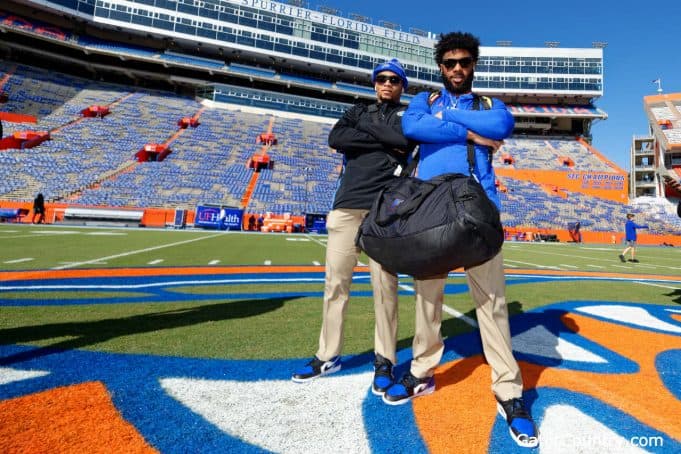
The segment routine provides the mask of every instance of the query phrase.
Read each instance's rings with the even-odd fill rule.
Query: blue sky
[[[681,54],[678,49],[681,42],[681,0],[662,2],[647,1],[575,0],[558,2],[548,1],[483,1],[456,2],[437,0],[420,1],[382,0],[346,0],[323,2],[309,1],[309,6],[315,9],[320,5],[332,6],[340,10],[345,18],[350,12],[372,17],[374,25],[383,20],[400,24],[406,32],[412,27],[437,33],[459,30],[471,32],[480,38],[483,46],[494,46],[497,40],[511,40],[516,47],[544,47],[545,41],[560,41],[560,47],[590,48],[594,41],[608,42],[604,52],[604,95],[594,104],[606,112],[610,118],[594,123],[592,130],[595,147],[623,169],[630,169],[629,152],[633,135],[645,135],[648,131],[647,120],[643,110],[643,96],[656,94],[657,86],[651,81],[661,77],[664,93],[681,92]]]

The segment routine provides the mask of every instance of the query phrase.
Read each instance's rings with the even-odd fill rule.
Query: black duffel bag
[[[427,181],[412,177],[400,177],[386,187],[376,199],[369,213],[362,223],[357,236],[357,244],[370,257],[391,272],[408,274],[418,278],[424,278],[445,273],[460,267],[466,268],[480,264],[492,258],[500,251],[504,237],[499,212],[496,206],[487,196],[481,185],[473,178],[459,173],[442,175]]]

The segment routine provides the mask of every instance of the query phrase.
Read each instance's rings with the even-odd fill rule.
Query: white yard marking
[[[264,263],[264,265],[270,265],[272,264],[271,260],[265,260]]]
[[[32,261],[35,259],[33,258],[21,258],[19,259],[9,260],[2,263],[7,264],[13,264],[27,262]]]
[[[148,263],[149,265],[153,265],[161,263],[165,260],[163,259],[156,259],[149,262]]]
[[[506,262],[522,264],[523,265],[527,265],[539,268],[552,269],[556,270],[560,270],[560,268],[555,266],[539,265],[539,264],[520,261],[515,260],[505,259],[504,261]]]
[[[648,282],[640,281],[633,281],[633,283],[658,287],[675,290],[681,290],[681,288],[680,287],[676,287],[658,284]]]
[[[0,385],[8,384],[8,383],[25,380],[38,377],[44,376],[50,373],[46,371],[26,370],[21,370],[10,368],[0,367]]]
[[[123,232],[87,232],[89,233],[85,233],[85,235],[94,236],[127,236],[127,233]]]
[[[225,432],[245,442],[271,452],[286,453],[317,453],[340,452],[371,453],[364,423],[363,408],[372,379],[372,371],[359,374],[331,376],[301,384],[286,380],[269,380],[247,381],[192,379],[188,378],[168,378],[160,380],[160,384],[169,395]]]
[[[469,317],[453,308],[444,304],[443,305],[443,311],[455,318],[459,319],[471,326],[477,329],[478,325],[477,322],[474,318]]]
[[[318,261],[313,261],[312,263],[314,264],[312,265],[319,266],[322,264]]]
[[[306,239],[307,238],[311,241],[316,243],[324,247],[326,247],[326,239],[321,240],[309,235],[306,235]]]
[[[478,326],[477,322],[474,318],[469,317],[453,308],[443,303],[442,310],[451,316],[455,318],[459,319],[464,322],[475,328],[479,327]],[[398,287],[404,290],[414,293],[414,287],[404,284],[398,284]]]
[[[594,268],[603,269],[604,267],[605,266],[600,266],[591,264],[588,264],[585,266]]]
[[[211,265],[215,265],[221,262],[220,261],[220,260],[215,259],[217,260],[212,260],[207,264]]]
[[[652,315],[643,308],[620,305],[598,305],[581,307],[575,309],[580,312],[598,316],[608,319],[631,324],[638,326],[676,333],[681,333],[681,327],[668,323]]]
[[[288,237],[287,236],[286,241],[294,241],[307,242],[312,241],[308,238],[296,238]]]
[[[131,251],[106,257],[102,257],[90,260],[89,261],[77,262],[62,266],[51,268],[55,270],[73,268],[78,266],[96,263],[105,260],[109,260],[152,251],[161,249],[204,240],[214,238],[222,234],[216,234],[207,236],[163,245],[137,250]]]
[[[570,405],[561,404],[550,406],[546,409],[539,428],[540,440],[539,453],[565,454],[580,453],[615,452],[622,454],[641,454],[647,452],[631,443],[631,441],[617,433],[609,427],[578,409]],[[566,425],[570,426],[570,430],[566,430]]]
[[[559,264],[560,266],[570,268],[577,269],[578,267],[573,265],[565,264]]]
[[[15,286],[6,286],[0,285],[0,290],[91,290],[114,289],[135,289],[154,288],[170,286],[201,285],[242,284],[283,283],[317,283],[324,282],[324,277],[320,278],[294,278],[290,279],[282,278],[231,279],[181,280],[175,281],[146,283],[142,284],[98,285],[80,285],[76,284],[60,285],[37,285]]]

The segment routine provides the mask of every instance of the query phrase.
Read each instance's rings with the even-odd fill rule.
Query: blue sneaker
[[[514,398],[504,401],[498,401],[497,408],[500,415],[505,418],[509,426],[509,431],[514,441],[521,447],[533,448],[539,445],[538,431],[532,418],[526,409],[522,398]]]
[[[320,360],[315,355],[305,366],[295,372],[292,376],[292,381],[299,383],[302,383],[319,377],[325,375],[331,374],[340,370],[341,366],[340,356],[336,356],[327,361]]]
[[[392,371],[393,367],[391,361],[377,353],[376,354],[374,365],[375,372],[372,384],[372,394],[379,396],[383,396],[386,390],[394,383],[394,379]]]
[[[435,390],[435,384],[434,377],[418,378],[413,375],[408,371],[399,381],[395,383],[386,390],[382,398],[383,402],[389,405],[401,405],[418,396],[432,394]]]

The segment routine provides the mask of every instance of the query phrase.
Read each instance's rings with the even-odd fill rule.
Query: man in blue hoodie
[[[437,93],[421,93],[412,100],[402,122],[404,132],[407,137],[420,143],[419,177],[426,180],[447,173],[469,174],[469,164],[467,160],[467,142],[473,142],[475,151],[474,177],[480,182],[489,198],[500,208],[500,204],[495,185],[495,177],[491,156],[512,133],[514,125],[513,117],[500,100],[477,96],[472,93],[474,70],[479,54],[479,39],[468,33],[455,32],[441,36],[435,48],[435,58],[442,75],[444,88]],[[538,446],[538,434],[534,423],[522,400],[523,383],[519,367],[512,352],[508,313],[505,297],[505,281],[502,252],[481,265],[466,269],[468,285],[474,302],[485,356],[491,368],[492,389],[497,400],[499,413],[507,420],[512,437],[520,446],[533,447]],[[431,393],[435,390],[434,371],[441,359],[444,347],[440,330],[444,288],[447,274],[426,279],[415,279],[416,305],[415,343],[409,372],[387,390],[383,397],[384,402],[393,405],[404,403],[417,396]]]
[[[627,246],[622,252],[619,256],[619,258],[622,262],[626,262],[625,255],[626,257],[627,252],[631,251],[631,257],[630,262],[638,263],[639,261],[635,256],[636,243],[637,239],[637,229],[648,229],[648,225],[639,225],[633,221],[634,214],[630,213],[626,215],[627,220],[625,224],[625,241]]]

